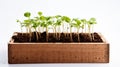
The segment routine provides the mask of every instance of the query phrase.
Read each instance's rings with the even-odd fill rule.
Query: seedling
[[[35,29],[37,41],[38,39],[38,35],[39,35],[40,38],[41,36],[41,31],[40,27],[41,29],[41,24],[42,22],[40,18],[41,18],[42,14],[43,13],[39,11],[38,14],[38,16],[34,18],[33,26],[31,26]],[[37,30],[38,32],[38,33],[37,35]],[[38,30],[37,29],[38,27]]]
[[[62,19],[61,21],[62,16],[61,15],[57,15],[52,18],[54,19],[55,17],[55,20],[53,20],[53,24],[52,24],[54,28],[55,34],[56,39],[58,37],[59,40],[60,38],[60,27],[62,23]],[[57,26],[58,28],[58,36],[57,33]]]
[[[88,27],[89,34],[92,33],[93,33],[93,28],[94,24],[96,24],[97,23],[95,18],[90,18],[88,22],[87,21]],[[91,34],[90,36],[92,41],[92,38],[94,41],[94,36],[93,34],[91,38]],[[91,29],[91,25],[92,27],[92,32]]]
[[[63,29],[65,36],[66,36],[66,32],[65,34],[64,31],[65,33],[64,28],[64,26],[66,26],[66,30],[65,28],[66,31],[67,29],[67,33],[68,33],[68,29],[72,26],[67,26],[69,24],[70,25],[71,19],[67,16],[62,16],[62,18],[61,18],[63,22],[62,25],[63,23]]]
[[[81,19],[81,23],[82,23],[81,27],[82,29],[82,34],[84,29],[86,34],[86,28],[87,20],[85,19]]]
[[[37,29],[40,24],[41,23],[36,20],[31,19],[33,20],[31,20],[32,24],[32,28],[34,28],[36,34],[36,38],[38,42],[38,35],[39,31],[37,34]]]
[[[77,22],[72,24],[75,28],[77,28],[78,40],[79,43],[80,41],[79,31],[81,27],[81,20],[77,19],[79,18],[74,18],[73,21]]]

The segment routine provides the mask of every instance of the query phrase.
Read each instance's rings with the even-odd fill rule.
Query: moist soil
[[[48,33],[47,37],[46,36],[46,32],[41,33],[37,32],[27,33],[22,33],[16,32],[16,35],[13,35],[12,38],[14,41],[15,42],[66,42],[64,43],[71,42],[103,42],[101,38],[98,34],[99,33],[94,32],[96,33],[89,33],[91,34],[87,33],[79,33],[79,35],[77,33],[71,33],[72,37],[72,38],[71,40],[70,33]],[[49,39],[47,41],[46,37],[47,38]],[[79,38],[78,40],[78,35],[79,37]]]

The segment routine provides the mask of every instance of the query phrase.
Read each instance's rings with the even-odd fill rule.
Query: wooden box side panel
[[[78,62],[83,63],[108,63],[109,61],[109,44],[92,44],[88,45],[84,44],[65,44],[67,45],[61,44],[50,44],[52,45],[48,44],[9,44],[8,47],[8,62],[11,63],[80,63]]]

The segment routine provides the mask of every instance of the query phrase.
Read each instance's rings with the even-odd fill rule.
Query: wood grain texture
[[[109,43],[105,42],[101,43],[17,43],[11,42],[9,43],[8,44],[8,63],[12,64],[25,63],[108,63],[109,61]]]

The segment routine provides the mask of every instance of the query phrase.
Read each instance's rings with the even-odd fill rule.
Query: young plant
[[[72,20],[69,25],[70,25],[70,38],[71,42],[73,42],[72,35],[72,22],[71,24]]]
[[[91,36],[91,34],[93,31],[93,25],[97,23],[95,18],[90,18],[88,22],[87,21],[88,27],[88,31],[90,35],[91,39],[91,41],[94,40],[94,35]],[[91,25],[92,27],[92,32],[91,29]]]
[[[49,35],[48,33],[49,29],[48,31],[48,26],[52,25],[52,22],[50,21],[51,17],[50,16],[44,17],[46,16],[41,16],[40,18],[42,21],[41,26],[45,28],[46,28],[46,40],[48,43],[48,39]]]
[[[79,31],[81,27],[81,20],[77,19],[79,18],[75,18],[72,20],[76,22],[71,24],[73,25],[72,26],[76,28],[77,28],[78,41],[79,43],[80,41]]]
[[[59,40],[61,35],[60,34],[60,27],[62,22],[61,17],[63,16],[59,15],[57,15],[53,17],[57,20],[55,21],[54,21],[53,25],[55,32],[55,36],[57,39],[57,36]],[[58,28],[58,36],[57,33],[57,26]]]
[[[66,37],[66,33],[64,33],[64,26],[65,26],[65,24],[66,24],[66,27],[67,29],[65,29],[65,30],[67,30],[67,33],[68,33],[68,30],[71,26],[70,25],[71,23],[70,22],[71,22],[71,19],[68,16],[63,16],[61,19],[62,19],[63,22],[64,22],[63,25],[63,33],[65,34]],[[69,26],[67,26],[68,24]],[[66,23],[65,22],[66,22]],[[71,36],[72,37],[72,36]]]
[[[24,26],[26,27],[27,32],[28,32],[30,37],[29,41],[31,41],[31,35],[32,37],[31,31],[32,33],[31,28],[31,18],[30,20],[31,13],[29,12],[25,12],[24,15],[27,19],[28,20],[24,20],[23,25]]]
[[[81,22],[82,34],[84,29],[86,34],[86,26],[87,20],[85,19],[81,19]]]
[[[41,13],[39,10],[38,15],[38,16],[34,18],[36,19],[34,19],[36,23],[33,24],[34,26],[35,27],[39,29],[38,30],[37,29],[39,37],[41,37],[41,26],[42,20],[40,19],[42,15],[42,11]],[[36,25],[34,25],[34,24],[35,24]],[[38,27],[36,27],[36,26],[37,26]]]
[[[30,33],[31,33],[31,21],[30,17],[31,13],[30,12],[26,12],[25,14],[24,12],[24,16],[28,18],[26,21],[25,19],[23,23],[24,25],[27,29],[27,32]]]
[[[40,24],[41,23],[36,20],[32,19],[31,20],[32,24],[32,28],[34,28],[36,35],[36,39],[38,42],[38,33],[40,32],[37,32],[37,29]]]

